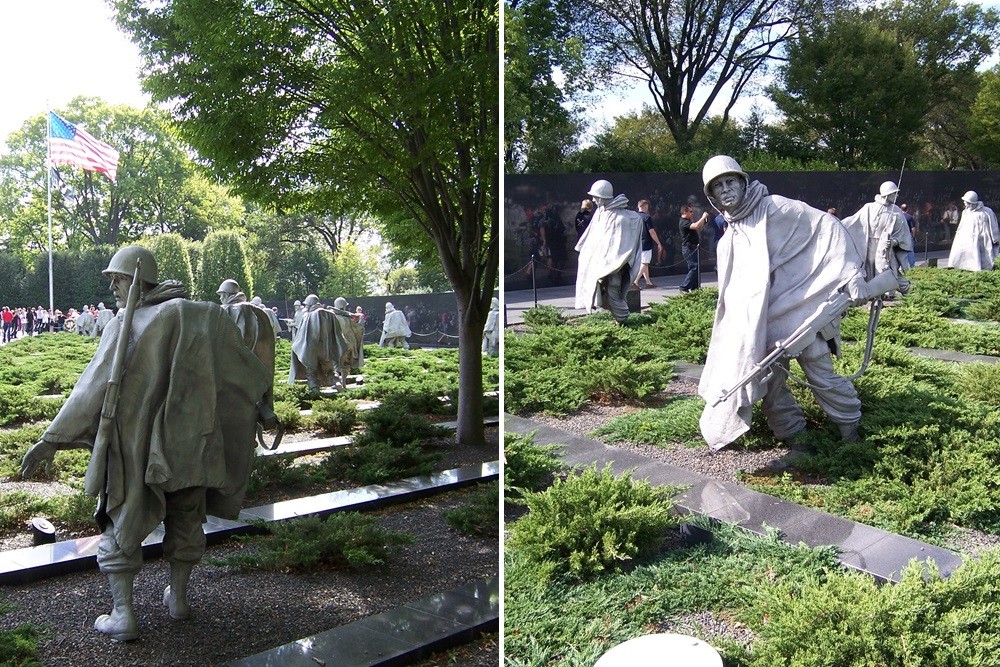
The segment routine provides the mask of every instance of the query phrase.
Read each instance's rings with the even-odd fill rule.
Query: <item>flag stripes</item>
[[[119,156],[119,152],[106,143],[98,140],[88,133],[65,120],[55,113],[50,112],[50,128],[49,145],[51,165],[62,164],[75,165],[87,170],[105,173],[111,181],[115,181]]]

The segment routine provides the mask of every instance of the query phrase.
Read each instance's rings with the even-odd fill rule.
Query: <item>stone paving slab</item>
[[[764,534],[770,530],[779,530],[783,540],[791,544],[804,544],[810,547],[833,546],[838,548],[841,562],[845,567],[864,572],[882,581],[898,582],[902,571],[912,558],[919,561],[934,560],[943,576],[949,576],[962,562],[962,557],[954,552],[751,490],[733,482],[719,480],[629,452],[543,424],[512,415],[504,415],[505,432],[524,434],[535,432],[535,444],[559,444],[562,448],[559,453],[565,462],[575,466],[585,466],[594,461],[621,463],[613,467],[616,473],[635,468],[643,472],[643,477],[659,485],[676,485],[688,487],[675,497],[680,513],[704,515],[719,521],[736,524],[754,533]]]
[[[434,594],[392,610],[360,619],[352,623],[229,663],[229,667],[291,667],[324,665],[342,667],[383,667],[409,664],[436,652],[470,641],[483,633],[499,630],[499,577],[492,577],[450,591]]]
[[[396,481],[383,485],[375,485],[243,509],[240,521],[232,521],[210,516],[203,526],[209,544],[216,544],[233,535],[246,533],[255,530],[251,522],[260,520],[275,521],[313,515],[322,516],[338,511],[368,509],[499,478],[499,461],[489,462]],[[96,556],[100,536],[96,535],[48,544],[0,552],[0,584],[21,584],[69,573],[96,568]],[[161,523],[142,543],[144,558],[153,558],[162,555],[163,528]]]

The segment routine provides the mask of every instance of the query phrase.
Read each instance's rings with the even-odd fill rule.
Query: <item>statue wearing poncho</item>
[[[705,367],[698,392],[708,402],[700,420],[701,432],[713,451],[730,444],[749,429],[753,404],[761,398],[769,427],[778,439],[788,439],[805,428],[805,420],[780,371],[767,382],[752,382],[714,408],[710,403],[764,358],[776,341],[785,339],[841,289],[854,294],[864,294],[864,277],[860,256],[843,225],[835,217],[795,200],[771,194],[757,181],[750,182],[734,160],[725,157],[720,171],[718,156],[705,165],[706,194],[715,207],[724,211],[729,226],[717,249],[719,298]],[[861,416],[861,405],[852,382],[834,372],[830,354],[839,353],[839,321],[816,338],[798,357],[818,403],[846,437],[857,438],[856,426]],[[781,365],[787,371],[787,359]]]

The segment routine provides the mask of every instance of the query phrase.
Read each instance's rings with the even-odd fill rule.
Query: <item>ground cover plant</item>
[[[677,490],[669,487],[654,487],[645,481],[634,481],[628,474],[616,477],[609,466],[601,470],[592,465],[581,472],[555,478],[551,486],[542,491],[524,493],[522,501],[530,511],[510,528],[507,544],[532,561],[537,577],[543,580],[555,579],[580,580],[618,569],[657,550],[667,528],[677,524],[669,497]]]
[[[206,563],[246,570],[255,569],[302,572],[322,567],[362,569],[384,564],[396,547],[412,542],[412,537],[404,533],[387,530],[377,525],[375,517],[355,512],[338,512],[325,517],[306,517],[259,526],[266,534],[237,537],[249,548],[237,554],[220,559],[206,558]]]
[[[506,502],[518,497],[527,491],[539,491],[549,486],[557,473],[561,472],[565,467],[557,454],[561,446],[556,445],[539,445],[534,442],[534,433],[523,435],[512,433],[504,433],[504,497]]]
[[[354,397],[378,400],[390,395],[410,395],[434,397],[448,397],[450,401],[425,405],[427,409],[454,414],[458,388],[459,355],[456,349],[419,349],[409,350],[368,346],[366,352],[364,385],[351,392]],[[483,356],[483,380],[484,392],[496,391],[499,387],[499,358]]]
[[[499,482],[490,482],[485,484],[478,485],[468,491],[463,506],[443,511],[442,515],[452,528],[465,534],[480,537],[499,537],[499,511],[498,507],[499,491]]]
[[[699,526],[713,531],[710,543],[686,547],[678,540],[633,568],[606,572],[587,580],[552,580],[542,577],[533,556],[513,543],[505,548],[505,661],[511,667],[540,667],[544,665],[590,666],[613,645],[650,632],[679,632],[700,636],[720,651],[728,667],[772,667],[776,665],[863,667],[890,665],[991,665],[1000,646],[1000,618],[993,612],[1000,579],[1000,553],[993,549],[959,567],[946,581],[925,565],[912,563],[897,585],[879,585],[869,576],[840,569],[832,548],[810,550],[783,543],[777,535],[758,537],[731,525],[714,525],[701,519]]]

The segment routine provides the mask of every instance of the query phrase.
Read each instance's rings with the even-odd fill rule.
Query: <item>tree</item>
[[[576,143],[581,127],[579,113],[567,105],[578,87],[589,88],[589,83],[583,75],[583,41],[573,34],[567,12],[572,12],[569,3],[544,0],[519,1],[506,4],[504,16],[505,35],[504,50],[504,151],[505,170],[509,173],[558,171],[561,167],[562,161]],[[563,76],[564,87],[555,82],[557,72]]]
[[[215,225],[236,224],[242,216],[242,204],[197,174],[196,166],[188,155],[188,150],[169,129],[164,113],[153,109],[141,110],[122,105],[112,106],[94,98],[78,97],[57,113],[121,151],[117,181],[113,183],[102,174],[63,164],[54,169],[52,208],[53,248],[79,249],[104,245],[121,246],[156,232],[176,232],[198,240]],[[0,211],[4,212],[0,228],[10,251],[25,254],[47,249],[46,114],[39,114],[29,119],[8,137],[9,153],[0,157]]]
[[[782,48],[799,33],[800,26],[812,24],[824,11],[824,5],[838,3],[821,0],[744,0],[737,2],[689,0],[580,0],[579,29],[587,43],[618,65],[618,72],[608,76],[612,79],[637,75],[647,82],[656,108],[665,120],[680,152],[689,151],[696,134],[717,102],[722,103],[721,123],[725,125],[736,102],[765,76],[773,62],[782,55]]]
[[[157,263],[159,281],[170,279],[181,281],[190,291],[195,287],[194,275],[188,250],[184,240],[179,234],[169,233],[154,236],[144,239],[142,244],[149,249]]]
[[[197,296],[204,300],[214,299],[220,284],[227,279],[233,279],[237,281],[249,300],[254,296],[251,272],[246,255],[242,235],[235,231],[217,231],[208,235],[203,243],[200,275],[198,285]]]
[[[499,186],[499,6],[485,0],[395,0],[390,3],[358,3],[347,0],[192,0],[182,3],[149,3],[142,0],[116,0],[117,23],[141,46],[144,84],[156,101],[171,103],[179,133],[195,147],[214,174],[243,195],[281,211],[323,213],[350,208],[367,211],[384,221],[394,217],[400,227],[391,231],[403,245],[432,242],[455,293],[459,316],[460,370],[457,438],[471,444],[484,444],[481,336],[498,276]]]
[[[995,36],[1000,26],[1000,14],[994,9],[987,9],[973,3],[960,3],[955,0],[892,0],[867,9],[862,15],[862,20],[896,33],[910,44],[919,66],[929,84],[930,89],[922,134],[930,152],[950,169],[958,167],[979,168],[984,162],[972,147],[975,141],[968,125],[969,111],[978,91],[978,68],[993,55]]]
[[[896,35],[886,32],[857,16],[843,12],[828,24],[809,34],[802,34],[788,47],[788,63],[783,69],[783,86],[770,88],[771,97],[784,116],[786,129],[804,143],[815,147],[815,156],[835,161],[840,168],[897,166],[917,149],[915,138],[921,127],[930,87],[919,68],[912,50]]]
[[[971,108],[969,126],[974,137],[971,146],[979,155],[991,157],[988,161],[984,160],[987,165],[992,166],[1000,164],[1000,159],[994,156],[1000,155],[1000,67],[995,67],[981,76],[981,86],[974,103]]]
[[[378,285],[379,265],[377,253],[373,247],[352,242],[341,245],[333,259],[331,269],[322,287],[322,295],[336,297],[340,296],[351,297],[366,296],[372,294]]]
[[[403,266],[394,269],[389,272],[386,278],[386,289],[389,294],[397,294],[418,293],[421,288],[418,272],[415,267],[409,266]]]

